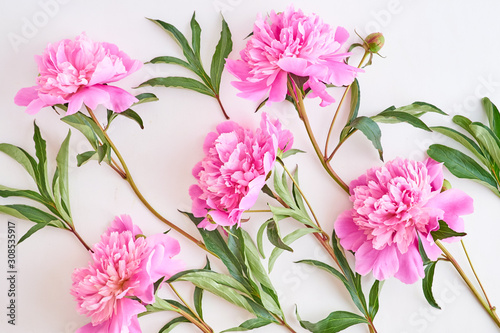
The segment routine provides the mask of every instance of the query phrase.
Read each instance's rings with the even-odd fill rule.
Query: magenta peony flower
[[[463,219],[459,216],[473,213],[473,202],[471,197],[457,189],[451,189],[441,192],[443,182],[442,165],[431,159],[427,159],[424,163],[400,159],[396,159],[379,168],[371,168],[366,174],[351,182],[350,190],[353,209],[344,212],[337,218],[334,227],[341,244],[345,249],[355,251],[355,270],[363,276],[372,270],[376,279],[381,280],[394,276],[406,284],[413,283],[424,276],[423,262],[418,249],[418,235],[421,240],[427,256],[432,260],[436,260],[441,251],[434,242],[430,232],[439,229],[439,220],[444,220],[451,229],[461,233],[464,229]]]
[[[279,102],[284,100],[287,93],[287,77],[289,73],[302,77],[308,77],[305,88],[310,87],[312,91],[308,96],[313,97],[319,96],[322,101],[320,106],[326,106],[334,102],[334,98],[327,93],[325,83],[340,86],[352,83],[357,73],[362,70],[348,65],[343,62],[350,54],[341,51],[341,47],[349,37],[349,33],[342,27],[334,28],[325,23],[315,14],[308,16],[290,6],[283,12],[279,13],[271,12],[268,20],[259,15],[255,23],[253,33],[244,50],[240,52],[241,60],[227,60],[227,69],[241,81],[232,82],[236,88],[242,92],[237,95],[260,102],[269,91],[269,102]]]
[[[174,239],[164,234],[160,234],[144,237],[139,227],[133,225],[130,217],[126,215],[116,218],[105,234],[101,235],[101,241],[93,246],[92,261],[88,267],[76,269],[73,274],[73,282],[71,293],[75,298],[78,304],[78,309],[81,314],[91,317],[91,323],[80,328],[77,332],[82,333],[114,332],[127,333],[141,332],[136,314],[146,311],[144,304],[150,304],[154,302],[154,282],[164,276],[168,278],[183,269],[182,261],[171,259],[180,252],[179,243]],[[140,302],[131,297],[140,299]]]
[[[15,104],[22,106],[27,106],[26,113],[35,114],[43,107],[69,103],[67,112],[68,116],[78,111],[84,104],[94,110],[100,103],[107,108],[116,112],[121,112],[130,107],[133,103],[137,102],[136,98],[121,88],[107,85],[108,83],[115,82],[138,70],[143,64],[137,60],[132,60],[114,44],[94,42],[83,33],[74,40],[65,39],[54,44],[49,44],[43,54],[35,57],[39,70],[36,86],[21,89],[15,96]]]
[[[255,203],[259,193],[265,184],[267,175],[273,168],[279,148],[282,152],[290,149],[293,143],[293,135],[287,130],[283,130],[278,120],[272,121],[268,119],[267,114],[263,113],[260,128],[254,132],[244,128],[232,121],[227,121],[217,126],[217,132],[212,132],[207,135],[204,144],[205,158],[193,168],[193,175],[198,179],[198,184],[191,186],[189,192],[193,201],[192,208],[195,217],[206,217],[197,227],[213,230],[219,226],[240,226],[241,216],[244,211],[250,209]]]

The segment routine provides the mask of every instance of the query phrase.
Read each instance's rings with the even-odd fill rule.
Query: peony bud
[[[368,35],[365,41],[365,45],[368,51],[372,53],[378,53],[384,45],[385,41],[385,39],[382,33],[378,32]]]

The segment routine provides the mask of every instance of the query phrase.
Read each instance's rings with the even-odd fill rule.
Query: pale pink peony
[[[136,314],[146,311],[144,304],[150,304],[154,302],[154,282],[163,277],[170,277],[183,269],[183,263],[179,260],[171,259],[180,252],[179,242],[163,233],[147,237],[142,236],[141,230],[133,224],[130,217],[126,215],[116,218],[98,243],[93,246],[92,260],[88,267],[76,269],[73,274],[73,282],[71,293],[75,298],[78,304],[78,312],[92,318],[90,323],[80,328],[76,333],[105,333],[109,332],[130,333],[141,332]],[[140,298],[140,302],[131,298]]]
[[[461,233],[465,228],[461,215],[473,213],[473,199],[459,189],[451,189],[441,192],[443,181],[442,164],[428,158],[424,163],[402,159],[396,159],[379,168],[373,168],[350,184],[350,199],[353,203],[353,209],[344,212],[337,218],[334,227],[341,244],[344,248],[355,252],[355,268],[358,273],[364,275],[372,271],[376,279],[383,280],[393,276],[408,284],[413,283],[424,276],[423,262],[418,249],[418,235],[421,240],[427,256],[432,260],[436,260],[441,251],[434,242],[430,232],[439,229],[439,220],[444,220],[451,229]]]
[[[107,85],[108,83],[115,82],[138,70],[143,65],[140,61],[132,59],[115,45],[108,43],[94,42],[83,33],[74,40],[65,39],[54,44],[49,44],[41,56],[36,55],[34,60],[38,63],[39,74],[36,86],[21,89],[15,96],[15,104],[22,106],[27,106],[26,113],[35,114],[43,107],[69,103],[67,112],[68,116],[78,111],[84,103],[93,110],[100,104],[115,112],[122,112],[138,101],[133,95],[118,87]]]
[[[293,135],[287,130],[282,130],[279,120],[269,121],[267,114],[263,113],[260,128],[254,131],[246,129],[234,122],[227,121],[217,126],[217,132],[212,132],[207,135],[204,145],[205,158],[194,167],[193,174],[198,179],[198,184],[191,186],[189,192],[193,201],[192,208],[195,217],[206,217],[197,227],[213,230],[219,226],[227,226],[240,225],[242,213],[252,207],[255,203],[259,193],[265,184],[267,175],[273,168],[279,148],[282,152],[290,149],[293,143]]]
[[[324,23],[317,15],[313,14],[308,16],[290,6],[283,12],[279,13],[271,12],[268,19],[259,15],[255,23],[252,35],[245,48],[240,52],[241,60],[227,60],[226,69],[240,80],[232,83],[240,92],[239,96],[260,102],[269,91],[269,102],[279,102],[284,100],[287,93],[287,78],[289,73],[302,77],[308,78],[304,88],[310,87],[312,91],[308,96],[313,97],[319,96],[322,101],[320,106],[326,106],[334,102],[334,98],[327,93],[325,83],[340,86],[352,83],[359,69],[348,65],[343,62],[350,54],[340,50],[350,35],[343,27],[334,28]]]

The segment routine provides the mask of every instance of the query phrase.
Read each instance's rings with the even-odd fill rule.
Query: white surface
[[[361,115],[372,115],[391,105],[401,106],[417,101],[431,102],[451,114],[461,113],[484,121],[478,98],[486,95],[500,105],[499,30],[498,16],[500,5],[497,1],[396,1],[295,1],[295,6],[321,15],[325,22],[346,27],[355,41],[354,28],[362,35],[378,30],[386,35],[386,45],[381,52],[386,58],[377,58],[361,77]],[[189,21],[194,10],[202,29],[202,53],[207,65],[219,36],[221,9],[233,34],[234,50],[230,57],[237,58],[257,14],[286,8],[288,1],[217,0],[151,1],[42,0],[38,1],[2,1],[0,14],[0,141],[16,144],[33,153],[32,132],[35,118],[48,144],[49,166],[53,171],[55,154],[69,128],[48,107],[34,117],[24,113],[24,108],[14,105],[13,98],[18,89],[33,85],[37,71],[32,55],[40,54],[48,43],[75,36],[85,30],[92,39],[115,43],[132,57],[144,61],[160,55],[181,55],[177,45],[145,17],[158,18],[173,24],[189,37]],[[136,124],[126,119],[117,119],[110,134],[123,154],[144,194],[161,213],[194,233],[194,228],[176,209],[191,209],[187,189],[194,181],[190,169],[202,156],[203,137],[223,120],[215,100],[190,91],[148,87],[139,92],[152,91],[160,97],[160,101],[136,108],[145,121],[146,129],[141,131]],[[18,238],[30,227],[30,223],[0,215],[0,333],[69,333],[89,321],[76,313],[70,290],[72,269],[88,264],[88,255],[68,232],[46,228],[18,247],[17,326],[6,324],[6,225],[8,220],[16,221]],[[381,308],[375,322],[380,333],[496,332],[496,328],[449,265],[441,264],[437,267],[434,290],[443,311],[435,311],[425,302],[419,283],[408,287],[393,279],[386,282],[381,297]],[[88,144],[78,132],[73,131],[71,150],[70,188],[73,214],[77,229],[89,243],[95,243],[115,215],[129,213],[147,235],[166,230],[138,201],[127,184],[108,168],[92,161],[80,169],[75,166],[74,156],[88,149]],[[348,295],[339,282],[322,272],[294,264],[295,259],[313,258],[328,260],[312,237],[305,237],[294,245],[295,253],[281,256],[271,276],[278,290],[289,321],[298,332],[303,331],[294,317],[294,305],[298,306],[302,318],[312,321],[321,320],[334,310],[356,311]],[[454,186],[464,190],[474,197],[476,212],[466,218],[468,235],[466,243],[493,304],[500,304],[498,256],[500,249],[499,199],[484,188],[471,182],[459,180],[447,174]],[[325,228],[330,232],[335,217],[349,206],[347,198],[327,176],[316,159],[301,123],[289,103],[281,103],[265,110],[281,118],[284,125],[294,132],[297,147],[309,152],[288,161],[300,164],[302,184]],[[382,125],[386,160],[399,156],[422,159],[428,144],[445,139],[404,125]],[[371,166],[381,165],[370,143],[356,134],[340,151],[333,165],[344,180],[350,181]],[[205,319],[217,331],[238,325],[249,318],[248,314],[206,293]],[[260,115],[252,114],[256,104],[237,97],[229,83],[233,77],[223,73],[222,100],[234,120],[257,125]],[[23,170],[2,154],[0,158],[0,184],[22,188],[35,187]],[[184,71],[174,66],[148,65],[122,83],[123,88],[134,86],[153,76],[184,75]],[[322,143],[335,106],[320,108],[317,100],[307,101],[308,113]],[[179,236],[183,250],[180,256],[192,268],[203,267],[205,254]],[[163,313],[141,319],[143,332],[155,332],[173,315]],[[254,233],[267,216],[254,216],[244,227]],[[450,120],[439,116],[425,116],[427,124],[448,124]],[[255,332],[286,332],[279,326],[268,326]],[[196,332],[195,327],[184,324],[173,332]],[[367,332],[366,326],[357,325],[344,332]],[[465,266],[459,246],[451,249]],[[181,291],[188,296],[193,289],[181,284]],[[256,207],[266,207],[263,197]],[[14,46],[12,38],[23,38]],[[13,200],[1,199],[3,205]]]

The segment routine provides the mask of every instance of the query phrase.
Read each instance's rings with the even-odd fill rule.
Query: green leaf
[[[257,304],[247,297],[241,294],[247,293],[246,289],[235,279],[229,276],[211,271],[203,270],[188,270],[177,274],[170,278],[167,282],[180,281],[188,281],[192,283],[196,286],[212,293],[232,303],[233,304],[243,308],[255,315],[274,320],[272,316],[261,306]]]
[[[471,120],[465,117],[460,115],[457,115],[452,118],[452,120],[453,122],[461,127],[466,130],[469,134],[474,135],[469,127],[472,122]]]
[[[273,322],[266,319],[260,318],[253,318],[244,322],[240,325],[238,327],[230,328],[220,332],[222,333],[226,332],[245,331],[250,330],[265,326],[270,324]]]
[[[444,115],[448,115],[440,109],[433,105],[425,102],[415,102],[409,105],[397,108],[391,107],[386,110],[403,112],[407,113],[416,117],[419,117],[428,112],[438,113],[439,114]]]
[[[496,181],[490,173],[489,173],[470,157],[455,149],[438,144],[434,144],[429,147],[427,153],[431,158],[439,162],[443,162],[449,171],[458,178],[464,178],[477,181],[486,186],[496,193],[498,194],[498,191]]]
[[[364,323],[368,323],[366,319],[356,314],[350,312],[342,311],[336,311],[331,313],[324,319],[316,323],[312,323],[308,321],[304,321],[299,319],[300,325],[311,332],[318,333],[334,333],[339,332],[349,327],[354,325]]]
[[[198,61],[193,50],[191,48],[186,38],[177,28],[170,24],[160,20],[148,19],[153,22],[159,26],[165,31],[171,35],[181,47],[184,55],[190,64],[196,64]]]
[[[153,86],[176,87],[183,88],[195,91],[212,97],[216,97],[215,96],[212,90],[202,83],[196,80],[191,78],[181,77],[161,77],[157,78],[153,78],[143,83],[138,87],[149,86]]]
[[[193,298],[194,298],[194,303],[195,309],[200,318],[203,319],[203,310],[202,306],[203,294],[203,289],[199,288],[200,287],[195,287]],[[210,270],[211,268],[210,262],[207,256],[206,260],[206,264],[204,268],[206,270]]]
[[[61,199],[60,203],[68,217],[71,217],[70,205],[69,192],[68,167],[69,159],[69,144],[71,135],[71,131],[69,130],[67,135],[61,146],[56,158],[57,166],[59,191]]]
[[[360,90],[359,83],[357,79],[355,79],[351,86],[351,94],[350,111],[347,123],[345,124],[347,125],[351,124],[352,121],[357,117],[360,105]]]
[[[431,231],[431,234],[434,240],[435,241],[452,237],[461,237],[466,236],[466,233],[462,232],[457,232],[450,228],[446,222],[442,220],[439,220],[439,229],[434,231]]]
[[[156,57],[149,61],[149,63],[156,64],[160,63],[169,64],[176,64],[186,68],[194,72],[197,70],[192,66],[192,65],[181,59],[171,56],[158,56],[160,57]],[[139,100],[139,102],[137,104],[141,102]]]
[[[429,264],[431,261],[428,257],[423,246],[420,236],[417,233],[418,241],[418,247],[419,253],[422,259],[423,263],[424,266]]]
[[[294,182],[292,185],[292,193],[294,200],[295,203],[299,210],[303,212],[307,212],[307,211],[304,204],[302,196],[299,190],[295,184]],[[294,179],[297,184],[299,184],[298,173],[298,165],[293,175]]]
[[[47,162],[46,141],[42,137],[38,126],[34,122],[34,134],[33,139],[35,143],[36,155],[38,159],[38,177],[37,184],[39,188],[40,192],[43,196],[48,198],[52,198],[50,191],[50,186],[48,174],[47,169]]]
[[[293,252],[293,249],[286,245],[282,240],[279,232],[279,228],[276,222],[274,221],[273,221],[267,224],[267,235],[271,243],[278,248],[288,251]]]
[[[289,149],[289,150],[283,153],[282,152],[281,159],[284,159],[290,156],[294,155],[298,153],[305,153],[305,151],[298,149]]]
[[[97,124],[89,117],[80,112],[76,113],[62,118],[60,119],[65,122],[79,131],[84,135],[95,150],[99,147],[100,143],[101,142],[109,145],[106,138]]]
[[[430,132],[431,130],[423,121],[416,117],[410,114],[404,112],[396,111],[384,111],[370,118],[376,122],[385,123],[396,123],[405,122],[413,126]]]
[[[487,165],[488,163],[480,148],[475,142],[465,135],[453,129],[447,127],[441,126],[431,127],[431,130],[445,135],[461,144],[475,155],[483,164]]]
[[[370,290],[369,299],[369,309],[368,311],[372,320],[374,319],[379,309],[379,295],[382,288],[383,282],[379,281],[380,280],[375,280]]]
[[[43,204],[48,204],[46,200],[38,193],[30,190],[23,190],[12,188],[7,187],[2,185],[0,185],[0,196],[5,198],[10,197],[22,197],[33,200],[39,202]]]
[[[4,153],[19,163],[29,174],[36,183],[37,180],[37,164],[34,158],[30,155],[23,149],[13,145],[5,143],[0,143],[0,151]]]
[[[487,127],[480,123],[473,123],[468,126],[476,139],[482,148],[487,151],[487,152],[492,158],[494,163],[498,166],[500,166],[500,142],[498,138],[496,138],[494,133]]]
[[[287,181],[286,172],[284,172],[284,170],[280,177],[280,174],[275,167],[275,169],[273,173],[273,182],[274,188],[279,198],[281,198],[288,206],[293,207],[294,207],[294,201],[288,189],[288,185]]]
[[[317,267],[330,273],[339,279],[345,284],[347,284],[347,281],[345,277],[336,269],[331,266],[320,261],[309,259],[305,259],[307,260],[302,260],[295,262],[298,263],[302,263],[311,265]]]
[[[110,156],[110,151],[111,147],[106,144],[103,144],[97,148],[98,161],[99,165],[107,156]]]
[[[120,113],[117,114],[123,116],[124,116],[135,121],[140,127],[142,129],[144,129],[144,124],[142,119],[136,112],[131,109],[128,109]]]
[[[134,106],[145,103],[154,102],[159,100],[157,96],[155,94],[151,93],[142,93],[135,96],[138,100],[139,101],[135,103],[131,106]]]
[[[425,276],[423,280],[422,281],[422,286],[424,295],[429,304],[435,308],[440,309],[442,308],[439,306],[434,298],[432,291],[433,280],[434,276],[435,267],[437,263],[437,261],[433,261],[425,267]]]
[[[380,158],[383,162],[383,150],[380,139],[381,139],[381,132],[379,127],[375,121],[370,118],[362,116],[353,120],[349,126],[349,127],[358,129],[371,141],[373,145],[377,150]]]
[[[263,259],[265,256],[263,246],[263,236],[264,232],[266,229],[268,224],[273,221],[272,217],[271,219],[269,219],[259,227],[259,229],[257,233],[257,244],[259,252]]]
[[[159,330],[158,333],[168,333],[172,331],[178,324],[183,323],[190,323],[190,321],[184,317],[177,317],[173,319],[172,319]]]
[[[222,19],[222,28],[219,41],[216,47],[215,52],[212,58],[210,74],[212,85],[215,91],[215,94],[219,95],[220,83],[224,66],[227,57],[232,50],[232,46],[231,33],[227,24],[223,17]]]
[[[490,126],[491,129],[497,138],[500,138],[500,114],[496,106],[486,97],[482,98],[482,103],[488,118]]]
[[[283,242],[287,245],[291,244],[298,239],[305,235],[316,232],[318,231],[316,229],[308,228],[301,228],[295,230],[283,238]],[[282,254],[284,250],[280,248],[277,247],[273,249],[269,258],[268,265],[268,271],[271,272],[278,257]]]
[[[304,212],[288,208],[281,207],[277,207],[269,206],[273,214],[273,219],[277,222],[287,217],[291,217],[300,222],[316,230],[317,230],[317,228],[311,220]]]
[[[28,238],[36,232],[47,226],[50,222],[51,221],[46,221],[48,222],[38,223],[36,224],[31,227],[19,240],[17,244],[18,245]]]
[[[200,48],[201,42],[201,28],[195,18],[195,12],[194,12],[191,20],[190,23],[192,34],[192,42],[193,50],[198,59],[200,59],[200,52],[201,46]]]
[[[77,155],[76,160],[77,158],[77,166],[79,167],[87,162],[94,157],[94,155],[98,152],[94,151],[88,151]]]

